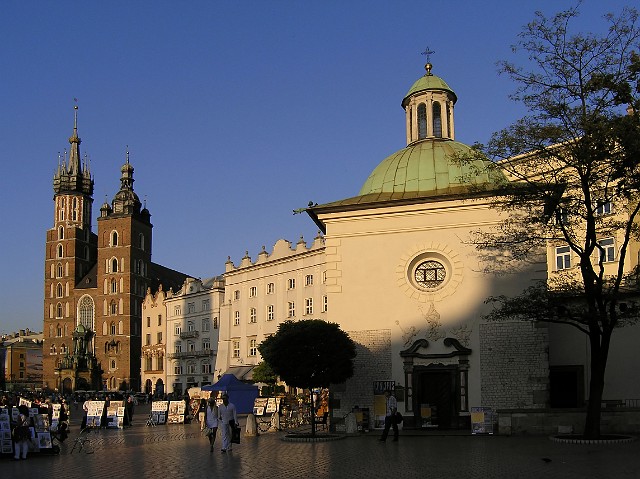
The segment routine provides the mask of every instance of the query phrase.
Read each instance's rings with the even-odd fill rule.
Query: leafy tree
[[[276,334],[265,339],[258,347],[260,354],[278,376],[290,386],[311,389],[321,387],[327,387],[332,383],[342,383],[353,375],[353,359],[356,355],[355,344],[347,334],[340,329],[338,324],[326,322],[321,320],[304,320],[299,322],[285,321],[279,325]],[[312,422],[312,434],[315,434],[315,424]],[[315,410],[313,402],[313,394],[311,394],[312,410]]]
[[[589,397],[584,432],[585,438],[598,438],[600,434],[601,403],[611,336],[616,328],[638,320],[639,309],[632,296],[637,293],[636,272],[629,269],[630,248],[639,237],[638,223],[640,180],[640,73],[638,11],[626,7],[617,15],[609,14],[604,17],[609,29],[603,34],[571,32],[570,27],[579,13],[579,2],[576,7],[549,17],[537,12],[534,20],[523,29],[513,50],[526,53],[529,61],[524,67],[502,61],[499,69],[517,83],[517,88],[511,98],[522,103],[529,113],[514,124],[494,134],[488,145],[479,149],[493,160],[492,167],[502,169],[510,180],[496,196],[494,206],[509,213],[495,231],[477,233],[472,240],[481,251],[498,258],[503,272],[545,253],[547,247],[567,246],[578,263],[563,271],[549,273],[548,280],[531,287],[517,297],[494,297],[489,299],[496,308],[487,318],[496,320],[516,318],[570,325],[588,336],[590,345],[590,372]],[[615,237],[615,259],[601,239]]]
[[[252,374],[252,380],[257,383],[263,383],[267,384],[263,390],[263,395],[272,393],[274,391],[274,387],[277,381],[277,376],[271,367],[266,361],[262,361],[253,369]]]

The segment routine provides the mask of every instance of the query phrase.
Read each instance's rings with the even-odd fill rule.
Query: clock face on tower
[[[432,289],[436,288],[442,284],[446,277],[446,269],[440,262],[432,260],[425,261],[418,265],[414,273],[415,282],[422,287],[428,289]]]

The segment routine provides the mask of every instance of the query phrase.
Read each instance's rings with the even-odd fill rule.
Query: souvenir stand
[[[86,428],[98,428],[102,426],[102,420],[105,410],[105,401],[87,401],[87,417]]]
[[[59,452],[59,447],[53,445],[51,435],[51,428],[48,411],[44,408],[41,412],[37,407],[32,407],[32,402],[20,397],[19,404],[27,407],[29,411],[29,416],[28,420],[29,424],[30,436],[28,451],[30,453],[36,452],[41,453],[55,453]],[[12,427],[17,421],[20,413],[18,407],[8,407],[0,408],[0,451],[3,455],[8,454],[13,454],[14,450],[14,446],[11,434]]]
[[[171,424],[175,424],[184,423],[186,407],[184,399],[177,401],[170,401],[169,406],[167,418],[167,422]]]
[[[150,420],[153,425],[162,424],[166,424],[167,420],[168,401],[152,401],[151,415]]]
[[[104,424],[104,427],[118,429],[123,428],[124,422],[124,416],[125,412],[124,401],[111,400],[106,410],[106,424]]]

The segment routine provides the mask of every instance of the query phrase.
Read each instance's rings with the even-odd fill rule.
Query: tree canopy
[[[637,10],[625,7],[619,15],[605,15],[607,30],[604,34],[574,32],[571,28],[579,15],[579,5],[548,18],[539,12],[520,34],[513,52],[524,52],[529,60],[524,67],[502,61],[499,69],[516,83],[517,87],[511,98],[523,104],[529,113],[512,125],[494,134],[481,153],[494,160],[489,166],[504,171],[509,180],[495,196],[494,206],[509,213],[494,231],[476,232],[473,241],[479,250],[497,260],[490,263],[504,274],[529,261],[538,261],[550,251],[556,263],[547,280],[531,287],[515,298],[495,297],[489,299],[496,307],[488,319],[521,319],[569,324],[589,336],[591,369],[588,410],[584,436],[594,438],[600,435],[600,408],[611,335],[615,328],[638,319],[639,309],[634,298],[637,293],[637,269],[629,268],[630,245],[640,239],[638,224],[640,181],[640,64],[640,33]],[[566,248],[566,256],[559,256],[556,248]]]
[[[286,321],[280,324],[276,334],[265,339],[258,347],[261,355],[277,375],[289,385],[304,388],[327,387],[332,383],[340,383],[353,376],[353,359],[356,355],[355,344],[347,334],[340,329],[338,324],[313,319],[295,322],[291,321]]]

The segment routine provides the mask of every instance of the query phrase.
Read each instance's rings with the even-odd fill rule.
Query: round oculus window
[[[416,268],[414,274],[414,281],[420,286],[426,289],[434,289],[439,287],[446,280],[446,270],[443,264],[434,260],[430,260],[420,263]]]

